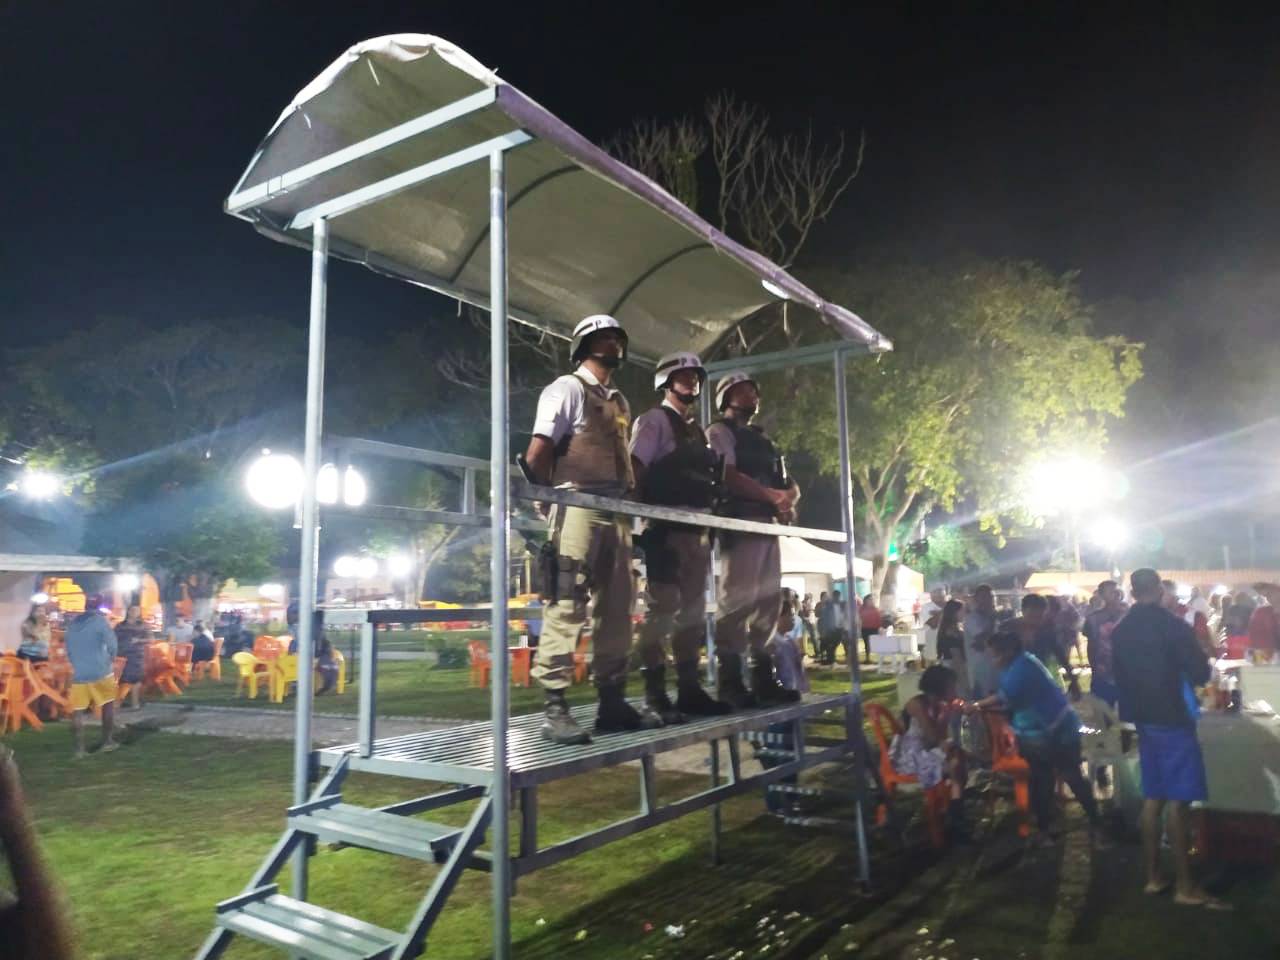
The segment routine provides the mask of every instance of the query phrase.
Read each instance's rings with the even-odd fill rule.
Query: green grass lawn
[[[425,661],[381,661],[378,666],[377,713],[383,716],[422,716],[465,719],[483,719],[489,717],[490,689],[469,686],[469,670],[437,667]],[[196,680],[179,700],[194,705],[237,706],[293,710],[293,701],[272,705],[262,689],[256,701],[237,696],[234,667],[227,663],[222,683]],[[355,683],[350,683],[344,693],[317,697],[315,709],[320,712],[354,714],[358,712],[358,691]],[[814,669],[809,672],[814,692],[837,693],[849,690],[849,678],[846,672]],[[543,700],[540,688],[512,686],[511,691],[511,713],[521,714],[539,710]],[[864,681],[864,695],[868,701],[896,700],[894,678],[871,674]],[[580,684],[570,690],[569,697],[572,703],[590,703],[596,696],[591,684]],[[642,678],[636,672],[629,680],[629,691],[637,695],[643,691]]]
[[[69,758],[69,731],[62,725],[11,737],[44,849],[65,890],[85,960],[191,956],[210,929],[215,901],[236,894],[278,836],[290,790],[290,745],[154,733],[134,734],[124,750],[74,763]],[[809,909],[818,892],[846,886],[853,861],[850,838],[795,833],[764,817],[758,795],[725,804],[725,867],[708,866],[708,813],[692,815],[524,879],[514,904],[513,931],[517,957],[703,957],[720,943],[746,944],[754,934],[755,914]],[[426,865],[365,851],[322,849],[312,864],[312,900],[375,923],[402,927],[435,871]],[[638,794],[635,770],[618,768],[550,785],[540,794],[541,841],[554,842],[634,811]],[[427,957],[478,960],[489,955],[489,877],[467,874],[429,942]],[[374,804],[407,798],[432,787],[368,775],[352,775],[343,794],[352,802]],[[660,797],[691,792],[706,782],[700,776],[660,775]],[[228,957],[269,956],[254,944],[239,940]],[[667,924],[686,925],[686,939],[670,939],[662,932]],[[459,822],[466,809],[437,813],[441,821]]]

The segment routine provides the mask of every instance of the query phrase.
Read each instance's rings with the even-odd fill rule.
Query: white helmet
[[[603,330],[615,330],[622,340],[622,360],[626,359],[628,337],[621,324],[611,316],[603,314],[589,316],[582,320],[575,326],[572,336],[570,350],[570,358],[572,363],[579,364],[586,354],[586,342],[593,333]]]
[[[735,385],[746,382],[758,387],[756,382],[746,371],[738,370],[726,374],[718,383],[716,387],[715,400],[717,411],[722,412],[725,408],[728,393]]]
[[[695,370],[698,376],[699,392],[705,384],[708,375],[696,353],[677,351],[664,356],[659,360],[654,372],[654,390],[663,391],[668,385],[672,376],[678,371],[688,369]]]

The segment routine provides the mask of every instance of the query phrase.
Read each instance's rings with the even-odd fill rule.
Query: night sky
[[[0,317],[7,345],[30,345],[106,314],[156,321],[272,314],[305,322],[308,273],[302,253],[265,240],[221,211],[221,203],[277,115],[300,88],[353,42],[389,32],[434,32],[458,44],[593,139],[602,140],[635,119],[697,112],[707,95],[726,89],[768,108],[780,129],[866,130],[865,169],[812,244],[829,259],[900,255],[926,261],[960,253],[1035,259],[1057,271],[1078,270],[1089,300],[1162,300],[1229,269],[1276,276],[1280,203],[1280,17],[1152,9],[1118,16],[1106,7],[1028,11],[1017,4],[973,4],[969,12],[848,12],[839,5],[779,4],[713,16],[711,4],[358,3],[62,4],[0,2],[3,230],[0,234]],[[430,308],[430,295],[347,267],[335,274],[330,322],[339,332],[404,325]],[[1278,336],[1275,314],[1254,309],[1251,322],[1259,336]],[[1224,317],[1191,317],[1184,310],[1172,322],[1202,326],[1209,337]]]
[[[5,223],[2,236],[4,323],[23,339],[103,313],[155,317],[283,311],[303,318],[307,273],[297,253],[266,242],[220,211],[220,204],[277,114],[298,90],[350,43],[396,30],[439,33],[459,44],[597,141],[637,117],[696,111],[706,96],[724,88],[768,106],[780,125],[868,133],[867,165],[814,246],[855,256],[888,253],[927,257],[961,251],[1034,258],[1058,270],[1079,269],[1091,298],[1159,296],[1179,276],[1263,253],[1280,203],[1280,61],[1269,56],[1277,22],[1163,11],[1121,22],[1107,12],[1016,13],[1013,5],[983,5],[977,13],[855,13],[794,3],[721,17],[694,12],[705,5],[637,5],[626,19],[595,4],[511,5],[418,3],[76,4],[9,3],[2,6]],[[400,298],[376,284],[390,312],[412,308],[420,293]]]

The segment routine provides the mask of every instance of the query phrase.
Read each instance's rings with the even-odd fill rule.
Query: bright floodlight
[[[1114,518],[1105,518],[1098,521],[1090,531],[1090,538],[1096,544],[1113,553],[1123,548],[1129,541],[1129,531],[1124,523]]]
[[[1078,456],[1040,462],[1032,468],[1027,479],[1027,506],[1038,516],[1050,517],[1065,513],[1078,514],[1106,502],[1122,498],[1125,491],[1125,478],[1119,472],[1110,470],[1097,461]]]
[[[270,509],[282,509],[295,505],[301,493],[303,477],[301,464],[294,457],[284,454],[266,454],[257,459],[249,468],[246,474],[246,486],[250,495],[255,502]]]
[[[334,574],[339,577],[344,578],[353,578],[357,575],[356,572],[357,558],[349,555],[341,555],[335,561],[333,567]]]
[[[56,475],[45,471],[37,470],[25,470],[20,480],[20,489],[25,496],[33,499],[46,500],[55,496],[60,490],[62,486],[62,479]]]
[[[376,560],[371,557],[363,556],[341,555],[335,561],[333,567],[334,574],[339,577],[353,579],[371,579],[377,575],[378,567]]]
[[[42,605],[48,603],[50,599],[49,595],[42,591],[32,595],[31,600],[31,604]]]
[[[279,601],[284,599],[285,589],[284,585],[277,583],[264,583],[259,586],[258,590],[259,596],[266,599]]]
[[[338,485],[339,475],[337,467],[330,462],[322,466],[317,476],[317,499],[321,504],[332,505],[338,503]],[[342,495],[345,505],[355,507],[363,505],[367,497],[367,487],[363,476],[351,466],[345,469]]]
[[[356,576],[361,579],[370,579],[378,575],[378,565],[376,559],[366,556],[357,559],[356,564]]]
[[[399,578],[408,576],[412,569],[412,560],[407,554],[392,554],[388,559],[388,570],[391,576]]]
[[[137,574],[125,573],[118,574],[113,578],[115,590],[124,593],[130,593],[138,589],[141,583],[140,578]]]

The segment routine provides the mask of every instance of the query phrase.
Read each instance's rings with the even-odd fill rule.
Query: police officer
[[[545,689],[546,704],[542,735],[555,743],[589,743],[589,735],[570,715],[564,694],[572,679],[576,644],[585,623],[588,600],[592,600],[593,667],[599,702],[595,728],[598,733],[660,726],[662,721],[646,708],[640,713],[625,700],[626,667],[631,640],[632,583],[630,518],[598,510],[554,505],[549,513],[549,533],[554,552],[554,575],[546,577],[543,628],[532,673]],[[628,497],[634,485],[628,446],[630,413],[626,399],[609,381],[626,356],[627,335],[617,320],[604,314],[585,318],[575,328],[569,352],[575,371],[554,381],[541,392],[526,462],[537,482],[612,497]]]
[[[737,708],[794,702],[800,695],[779,685],[765,646],[773,632],[780,610],[781,588],[780,547],[778,537],[734,532],[722,542],[722,579],[715,634],[720,698]],[[799,495],[798,487],[786,477],[781,455],[762,429],[750,423],[759,410],[759,388],[746,372],[734,371],[718,382],[715,399],[721,418],[711,425],[707,434],[713,449],[724,457],[730,515],[763,522],[791,522]],[[749,648],[751,657],[751,688],[743,684],[742,656]]]
[[[699,654],[705,632],[705,594],[710,548],[709,531],[704,527],[650,521],[643,537],[650,603],[639,640],[647,704],[666,723],[681,723],[686,715],[721,715],[732,711],[730,706],[707,695],[699,679]],[[660,358],[655,371],[654,386],[663,400],[634,421],[630,450],[640,498],[647,503],[709,510],[719,490],[719,458],[708,446],[705,434],[694,418],[694,408],[707,377],[698,355],[679,351]],[[669,641],[676,666],[678,699],[672,704],[665,682],[666,645]]]

